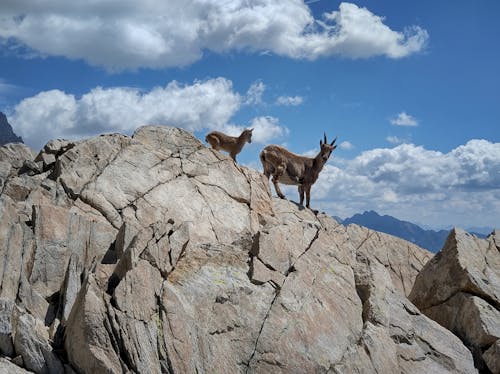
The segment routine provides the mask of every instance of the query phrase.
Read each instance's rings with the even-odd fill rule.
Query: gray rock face
[[[450,234],[444,247],[432,260],[428,262],[417,277],[414,287],[409,298],[419,307],[422,312],[456,334],[473,351],[476,366],[483,371],[489,370],[495,374],[500,366],[500,355],[497,354],[500,334],[500,240],[496,231],[487,239],[479,239],[459,229],[454,229]]]
[[[269,373],[373,373],[476,373],[471,353],[455,335],[420,312],[407,298],[419,271],[432,255],[408,242],[354,225],[344,227],[322,213],[317,215],[290,202],[272,198],[267,179],[257,171],[236,165],[230,158],[209,149],[184,130],[161,126],[149,126],[138,129],[132,137],[114,134],[72,143],[60,140],[49,142],[38,155],[18,153],[16,166],[11,162],[0,197],[0,353],[2,357],[0,372],[14,366],[39,373],[51,372],[110,373]],[[498,349],[492,344],[484,359],[492,362]],[[496,332],[491,325],[482,337],[487,340]]]

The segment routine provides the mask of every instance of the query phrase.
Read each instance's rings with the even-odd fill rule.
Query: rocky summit
[[[406,241],[355,225],[343,226],[325,214],[315,214],[288,201],[272,198],[267,179],[259,172],[235,164],[230,158],[208,148],[186,131],[164,126],[141,127],[131,137],[118,134],[104,135],[80,141],[51,140],[37,155],[20,143],[0,148],[0,373],[455,373],[498,372],[499,341],[498,234],[483,241],[454,230],[442,252],[433,258],[432,254]]]

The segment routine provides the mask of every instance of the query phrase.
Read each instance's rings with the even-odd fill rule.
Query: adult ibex
[[[300,205],[303,205],[304,192],[306,196],[306,207],[310,208],[310,193],[311,187],[317,180],[320,172],[329,158],[333,150],[337,147],[335,144],[337,137],[329,144],[325,132],[323,141],[320,140],[320,152],[313,158],[306,157],[295,154],[282,147],[275,145],[270,145],[264,148],[260,154],[260,158],[264,169],[264,173],[268,179],[272,174],[272,179],[276,192],[281,199],[285,198],[279,187],[278,183],[290,185],[297,185],[300,198]]]
[[[221,132],[215,131],[211,132],[205,136],[205,140],[210,144],[213,149],[218,150],[223,150],[228,152],[236,163],[236,155],[240,153],[242,149],[246,142],[251,143],[252,133],[253,129],[245,129],[240,135],[239,137],[235,137],[229,136]]]

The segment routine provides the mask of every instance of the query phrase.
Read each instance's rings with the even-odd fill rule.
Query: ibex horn
[[[326,144],[327,143],[327,139],[326,132],[324,132],[324,143]]]
[[[335,138],[330,145],[333,146],[335,143],[337,139],[337,137],[335,137]]]

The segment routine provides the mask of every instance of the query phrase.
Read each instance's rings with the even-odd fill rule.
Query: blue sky
[[[212,129],[235,133],[246,127],[255,127],[254,140],[238,157],[242,163],[260,169],[258,154],[265,144],[283,144],[295,153],[313,155],[324,132],[340,144],[312,191],[312,205],[342,218],[369,209],[433,227],[457,225],[500,227],[500,46],[499,1],[438,1],[358,1],[353,3],[334,1],[196,1],[37,1],[1,1],[0,10],[0,110],[6,113],[14,131],[36,150],[52,137],[79,138],[106,132],[132,133],[141,123],[170,124],[188,129],[201,138]],[[287,196],[296,201],[296,190],[287,188]]]

